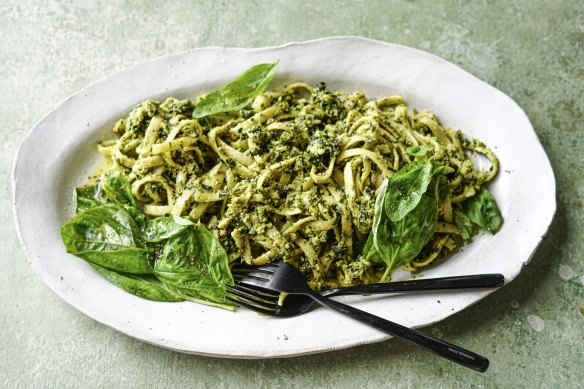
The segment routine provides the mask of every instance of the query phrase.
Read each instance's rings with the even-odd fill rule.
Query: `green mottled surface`
[[[423,1],[367,2],[221,1],[145,2],[141,5],[131,1],[75,2],[3,0],[0,4],[0,194],[0,245],[2,249],[0,279],[0,387],[297,387],[301,388],[406,387],[499,387],[556,388],[581,387],[584,376],[584,239],[584,123],[584,2],[527,0],[508,3],[504,1],[446,2]],[[493,361],[488,372],[482,375],[454,365],[396,339],[337,352],[283,360],[228,360],[185,355],[144,344],[96,323],[59,299],[40,282],[25,260],[12,220],[10,180],[10,167],[17,145],[34,124],[68,96],[104,76],[150,58],[206,45],[261,46],[335,35],[360,35],[419,48],[440,55],[507,93],[526,110],[550,158],[558,183],[558,212],[550,230],[530,264],[514,282],[468,309],[425,331],[483,353]]]

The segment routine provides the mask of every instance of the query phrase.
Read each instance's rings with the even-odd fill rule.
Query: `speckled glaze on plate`
[[[120,72],[90,86],[65,101],[36,125],[21,144],[13,166],[13,196],[15,217],[24,251],[34,270],[48,287],[70,304],[93,319],[143,341],[183,352],[234,358],[261,358],[290,356],[334,350],[389,339],[387,335],[327,309],[319,309],[302,316],[285,320],[260,316],[242,309],[233,312],[191,303],[161,303],[135,297],[110,284],[82,260],[66,253],[59,234],[59,227],[73,215],[72,189],[84,183],[101,160],[95,146],[98,141],[110,137],[111,126],[138,102],[147,98],[194,97],[223,84],[254,64],[279,60],[275,84],[298,80],[315,83],[326,80],[332,90],[363,90],[370,97],[392,94],[403,94],[409,108],[434,110],[444,125],[461,129],[466,137],[477,137],[493,148],[501,162],[501,172],[490,187],[505,218],[504,228],[495,236],[480,234],[459,253],[423,272],[424,278],[494,272],[503,273],[507,283],[514,279],[528,262],[548,229],[556,209],[554,175],[547,157],[525,113],[506,95],[445,60],[420,50],[357,37],[335,37],[274,47],[251,49],[207,47],[149,61]],[[491,291],[464,291],[466,292],[341,298],[359,308],[411,327],[425,326],[450,316],[488,295]]]

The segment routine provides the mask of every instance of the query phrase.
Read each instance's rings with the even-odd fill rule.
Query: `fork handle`
[[[398,337],[413,343],[449,360],[476,371],[485,372],[489,365],[489,360],[482,356],[460,347],[432,337],[423,333],[384,319],[366,312],[331,299],[311,291],[306,294],[323,306],[326,306],[360,321],[391,335]]]
[[[494,274],[484,274],[460,276],[446,277],[427,279],[421,279],[364,285],[326,290],[322,294],[326,296],[334,296],[363,294],[381,294],[395,292],[424,291],[429,290],[444,290],[473,288],[483,288],[498,287],[504,285],[504,275],[496,273]]]

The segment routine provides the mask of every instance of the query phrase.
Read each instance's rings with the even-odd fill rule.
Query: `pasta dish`
[[[231,265],[241,263],[258,265],[282,259],[299,269],[314,290],[388,281],[393,270],[400,267],[413,272],[458,249],[481,228],[495,234],[504,222],[494,198],[484,186],[498,173],[498,159],[482,141],[465,139],[460,131],[443,127],[434,114],[409,109],[398,94],[370,100],[363,92],[330,92],[325,82],[315,86],[299,82],[266,92],[277,63],[255,65],[225,87],[193,100],[170,98],[161,103],[147,98],[113,126],[114,139],[102,141],[97,147],[109,162],[109,168],[98,181],[76,189],[76,215],[60,229],[67,251],[85,260],[109,281],[140,297],[163,301],[194,301],[232,309],[224,297],[225,286],[233,284]],[[491,162],[488,171],[476,168],[470,154],[481,154]]]
[[[329,92],[325,83],[314,87],[304,83],[297,83],[258,96],[249,107],[233,114],[223,114],[197,120],[191,117],[196,102],[169,98],[161,104],[149,99],[135,107],[128,117],[117,122],[113,130],[120,138],[99,144],[99,151],[112,160],[114,167],[120,168],[131,184],[133,195],[144,204],[144,212],[151,217],[169,214],[187,217],[206,226],[226,249],[230,262],[243,261],[249,264],[262,264],[279,257],[301,269],[313,288],[334,287],[379,281],[379,270],[360,254],[372,226],[375,201],[383,180],[390,178],[401,168],[416,159],[416,153],[425,150],[425,156],[457,169],[457,173],[449,180],[452,190],[441,209],[440,221],[428,249],[407,267],[412,270],[426,265],[458,247],[461,230],[454,224],[453,209],[496,175],[499,161],[482,142],[465,140],[459,131],[443,128],[433,114],[408,110],[401,96],[389,96],[370,101],[361,91],[345,94]],[[468,150],[481,153],[491,161],[492,169],[487,172],[477,170],[467,155]]]

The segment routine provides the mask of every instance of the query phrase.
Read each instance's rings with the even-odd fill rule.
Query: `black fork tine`
[[[274,274],[278,267],[276,264],[268,263],[261,266],[238,265],[234,266],[231,270],[232,275],[236,281],[247,281],[249,284],[261,286],[262,283],[266,283],[270,281],[270,277]]]
[[[234,299],[228,296],[225,296],[224,299],[238,306],[240,306],[255,312],[266,315],[273,316],[275,315],[275,311],[273,310],[264,309],[249,303],[236,299]]]
[[[244,282],[236,282],[234,289],[247,292],[272,302],[276,302],[280,300],[279,299],[281,293],[258,287],[259,286],[249,285]]]
[[[267,301],[255,295],[240,290],[239,287],[233,287],[226,285],[225,294],[225,299],[235,304],[259,313],[274,316],[278,308],[277,302],[271,301]]]
[[[235,280],[239,280],[240,281],[245,280],[249,280],[249,281],[253,280],[263,282],[268,282],[270,281],[269,274],[264,273],[260,272],[250,271],[252,272],[242,272],[232,271],[232,275]]]
[[[234,297],[240,298],[250,303],[253,303],[264,308],[269,309],[275,309],[278,307],[277,303],[277,299],[274,299],[273,296],[269,296],[269,300],[252,289],[248,288],[243,288],[239,286],[232,287],[226,284],[225,288],[227,289],[224,291]]]
[[[235,267],[234,266],[231,270],[232,272],[245,273],[255,272],[258,273],[267,274],[265,275],[273,274],[274,270],[270,269],[255,268]]]
[[[260,272],[268,274],[274,273],[279,267],[275,264],[271,263],[267,263],[260,266],[254,266],[243,264],[239,264],[232,267],[230,271],[242,272],[240,273],[251,272]]]

